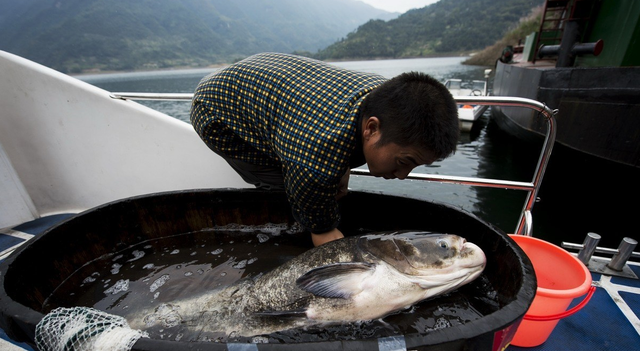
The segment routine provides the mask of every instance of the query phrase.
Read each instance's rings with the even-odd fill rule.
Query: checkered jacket
[[[356,135],[356,124],[359,114],[358,109],[364,98],[370,91],[384,82],[385,78],[378,75],[351,71],[311,59],[287,54],[265,53],[255,55],[205,77],[200,83],[194,95],[191,116],[193,127],[207,144],[231,158],[235,158],[252,164],[282,167],[286,192],[295,218],[308,229],[314,232],[322,232],[335,228],[339,220],[339,214],[335,197],[340,179],[350,166],[350,158],[354,151],[361,152]]]

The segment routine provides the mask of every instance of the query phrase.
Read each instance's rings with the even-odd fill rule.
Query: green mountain
[[[435,55],[479,50],[493,44],[517,25],[520,19],[528,15],[533,8],[542,5],[544,0],[442,0],[424,8],[411,10],[397,18],[389,21],[371,20],[341,40],[320,51],[315,57],[322,59],[400,58]]]
[[[392,18],[397,16],[355,0],[89,0],[0,0],[0,49],[11,52],[64,72],[79,72],[86,69],[125,70],[179,66],[200,66],[232,61],[254,53],[266,51],[293,52],[314,52],[334,42],[372,18]]]
[[[87,70],[122,70],[151,69],[182,66],[205,66],[218,63],[229,63],[255,53],[269,51],[297,53],[324,59],[387,58],[426,56],[483,49],[499,39],[533,8],[542,4],[544,0],[442,0],[424,8],[412,10],[400,16],[375,8],[356,0],[58,0],[0,0],[0,50],[11,52],[64,72],[76,73]]]

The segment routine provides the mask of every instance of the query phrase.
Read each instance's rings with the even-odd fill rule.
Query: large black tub
[[[268,223],[295,224],[283,193],[252,190],[197,190],[162,193],[125,199],[94,208],[66,220],[20,248],[0,264],[0,325],[12,339],[33,344],[36,326],[45,314],[57,307],[49,298],[67,279],[89,262],[100,257],[110,257],[124,248],[166,237],[234,224],[250,226]],[[340,229],[349,236],[368,232],[411,229],[457,234],[482,247],[487,257],[487,265],[482,278],[460,289],[473,310],[483,312],[481,317],[461,324],[396,335],[375,335],[356,339],[340,338],[333,340],[330,332],[326,339],[279,343],[275,342],[248,344],[225,342],[193,341],[141,338],[134,346],[135,350],[180,350],[184,349],[215,350],[384,350],[398,347],[413,350],[501,350],[507,345],[535,296],[536,282],[530,261],[523,252],[506,234],[470,214],[442,204],[363,192],[352,192],[341,201],[342,220]],[[491,302],[496,308],[492,310],[481,306],[488,297],[479,295],[479,283],[492,289]],[[311,247],[309,234],[298,234],[300,246]],[[391,317],[391,323],[403,323],[401,314]],[[440,300],[436,298],[425,302],[435,309]]]

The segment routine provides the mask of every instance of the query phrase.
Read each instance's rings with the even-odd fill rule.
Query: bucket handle
[[[550,321],[564,318],[569,316],[577,312],[585,306],[589,301],[596,290],[596,286],[591,286],[584,300],[572,308],[568,310],[558,314],[546,316],[541,316],[529,315],[525,314],[524,319],[534,321]]]

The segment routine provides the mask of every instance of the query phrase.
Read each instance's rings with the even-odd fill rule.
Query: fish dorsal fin
[[[375,265],[367,263],[337,263],[314,268],[303,275],[296,280],[297,286],[301,289],[317,296],[336,298],[348,298],[362,291],[360,282],[375,272]]]

